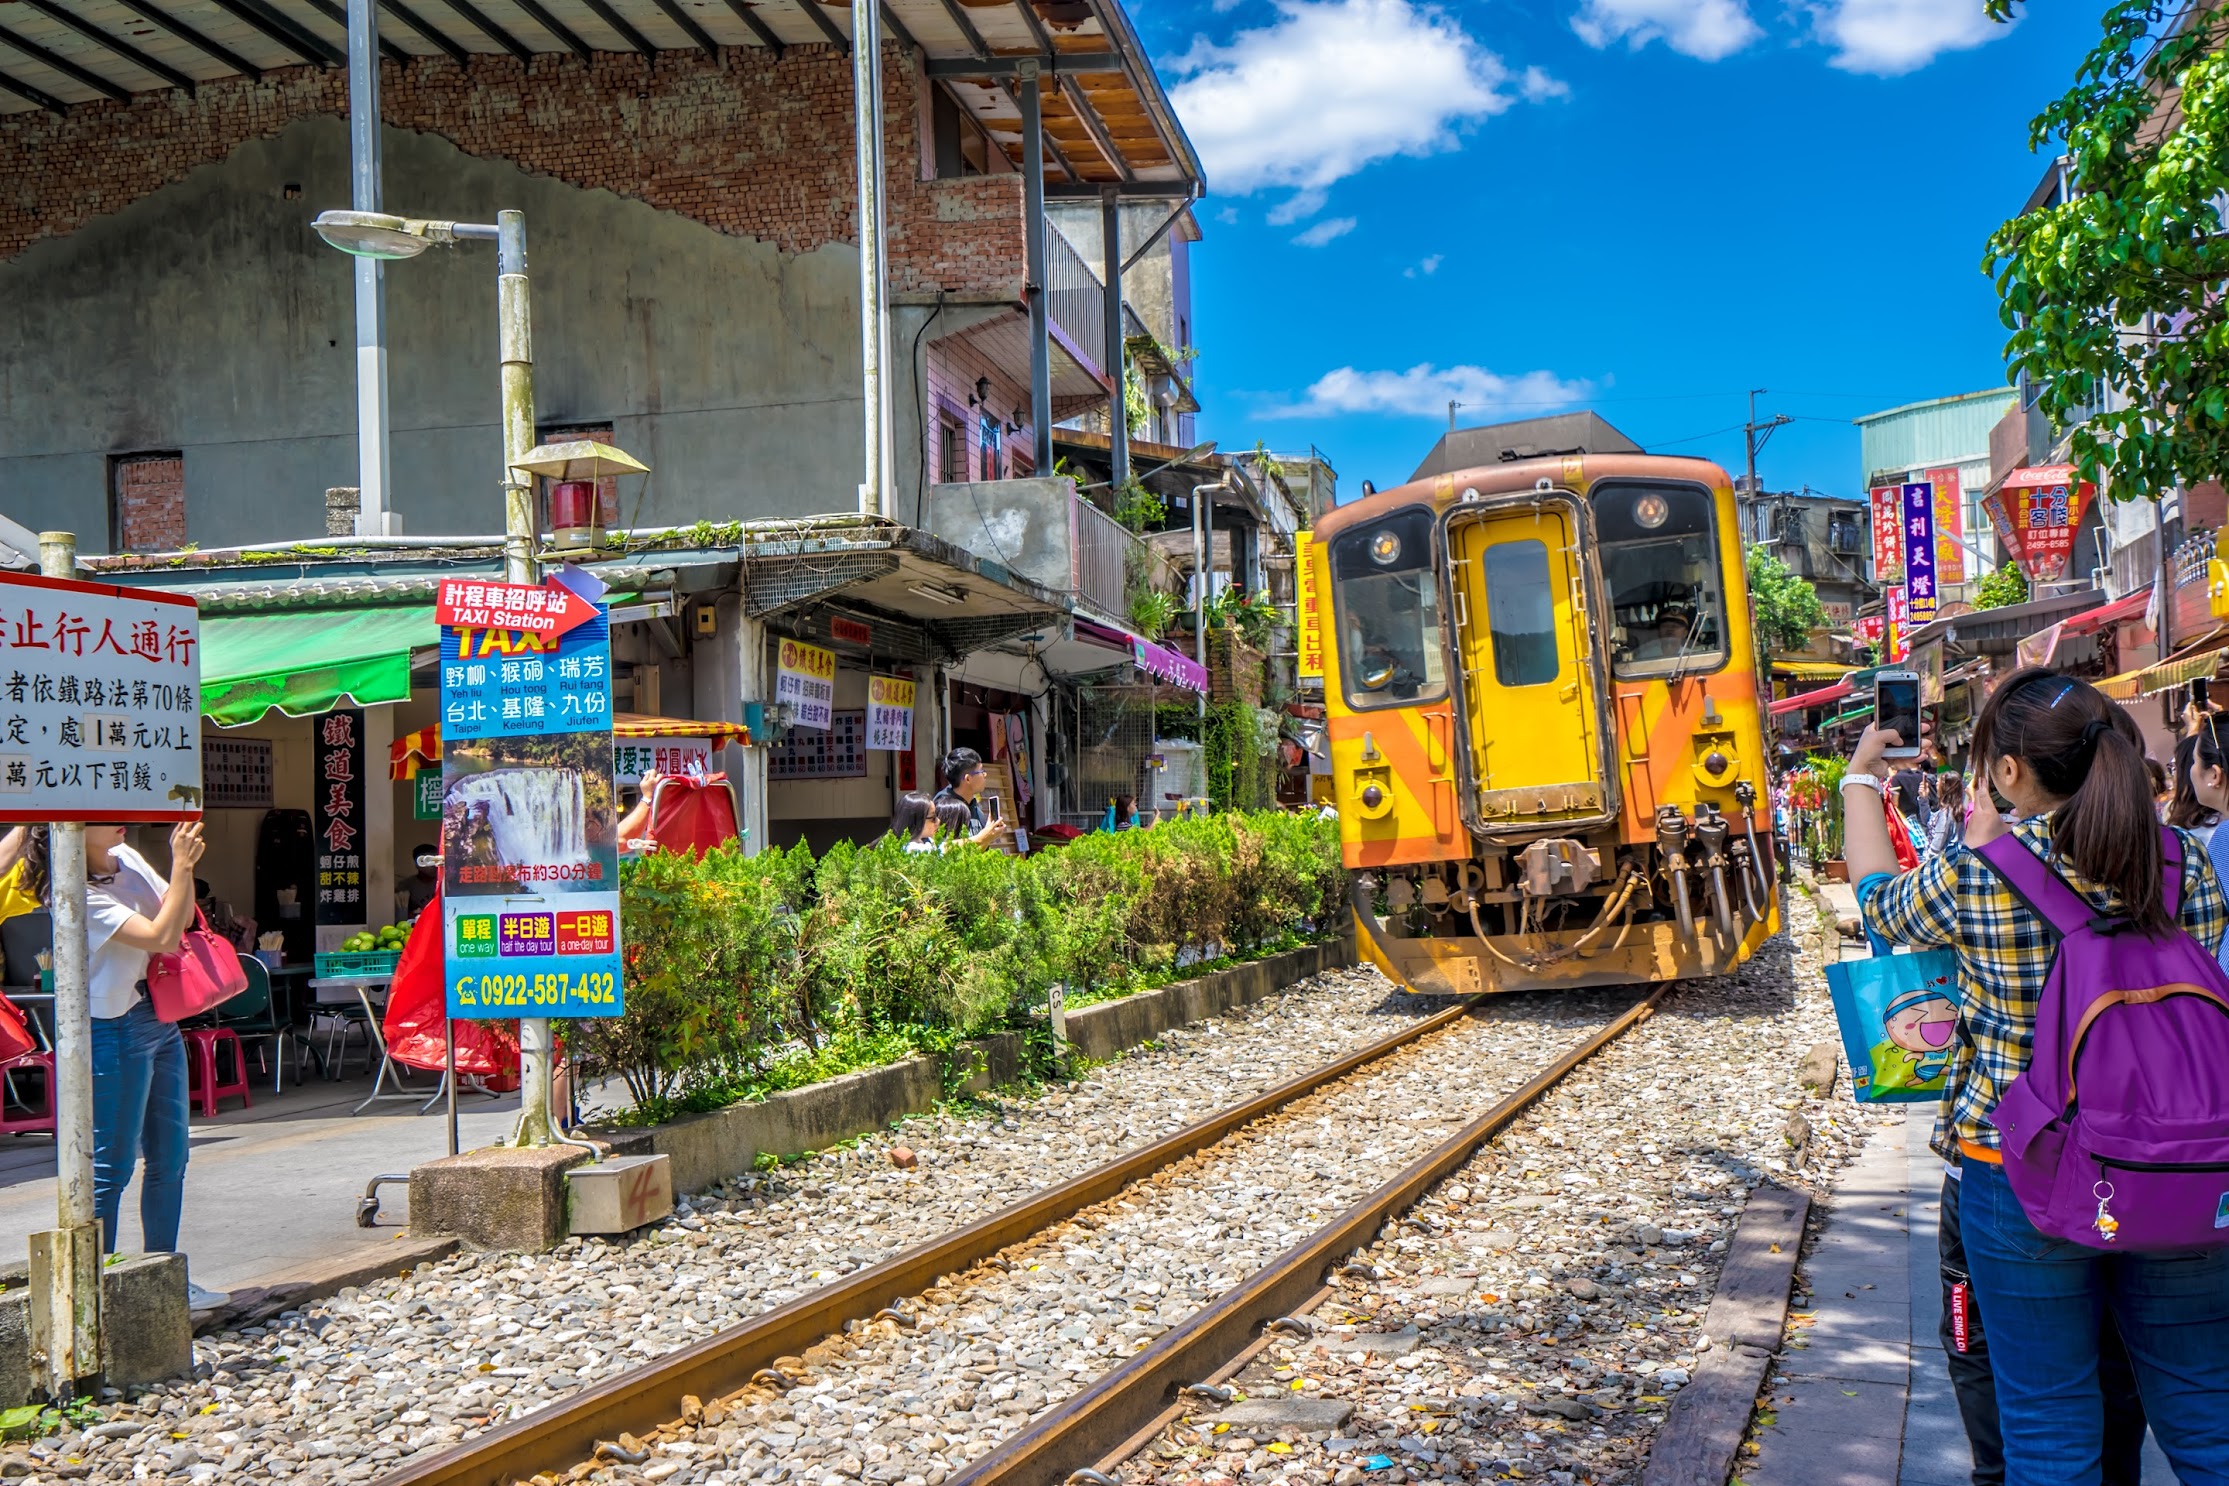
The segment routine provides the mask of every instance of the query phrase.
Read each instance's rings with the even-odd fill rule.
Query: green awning
[[[1821,730],[1874,715],[1875,704],[1869,703],[1864,706],[1844,713],[1820,723]]]
[[[374,607],[299,609],[249,614],[207,614],[202,621],[202,713],[218,726],[237,726],[258,720],[274,708],[293,718],[321,713],[345,702],[366,705],[406,701],[411,696],[410,651],[439,643],[432,603]]]

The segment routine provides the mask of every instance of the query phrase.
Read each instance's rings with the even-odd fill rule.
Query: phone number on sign
[[[459,1007],[532,1009],[574,1005],[615,1006],[617,999],[616,977],[611,972],[573,973],[557,971],[533,974],[469,975],[458,978],[454,985],[455,1002]]]

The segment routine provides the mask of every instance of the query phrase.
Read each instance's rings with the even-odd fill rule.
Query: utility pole
[[[1447,403],[1448,413],[1448,431],[1451,436],[1457,431],[1456,422],[1456,412],[1464,404],[1452,399]]]
[[[1751,511],[1757,509],[1760,494],[1757,473],[1757,457],[1776,429],[1793,421],[1788,415],[1777,415],[1763,425],[1757,421],[1756,399],[1768,389],[1750,389],[1748,394],[1749,410],[1748,419],[1744,426],[1746,459],[1746,506]]]
[[[359,495],[356,534],[363,537],[392,535],[391,450],[383,263],[375,257],[359,256],[353,259],[356,334]],[[382,211],[378,36],[376,0],[349,0],[347,15],[352,207],[361,213]]]

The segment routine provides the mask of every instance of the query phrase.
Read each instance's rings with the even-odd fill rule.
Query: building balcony
[[[1081,612],[1127,627],[1131,591],[1142,586],[1174,591],[1179,578],[1167,560],[1076,492],[1075,482],[1065,477],[1035,478],[930,485],[922,502],[921,526],[929,533],[1040,585],[1072,597]]]

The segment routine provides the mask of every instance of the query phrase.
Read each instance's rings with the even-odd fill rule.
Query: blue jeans
[[[175,1252],[181,1217],[184,1173],[188,1157],[188,1066],[183,1040],[176,1025],[158,1019],[144,995],[124,1016],[92,1019],[95,1197],[106,1251],[115,1252],[121,1198],[144,1151],[146,1165],[141,1194],[142,1241],[145,1252]]]
[[[2043,1236],[2029,1223],[2000,1166],[1966,1161],[1960,1212],[1967,1262],[1989,1341],[2005,1450],[2007,1486],[2094,1486],[2101,1479],[2104,1412],[2099,1379],[2098,1324],[2109,1309],[2125,1343],[2150,1425],[2183,1486],[2229,1486],[2229,1250],[2107,1253]]]

